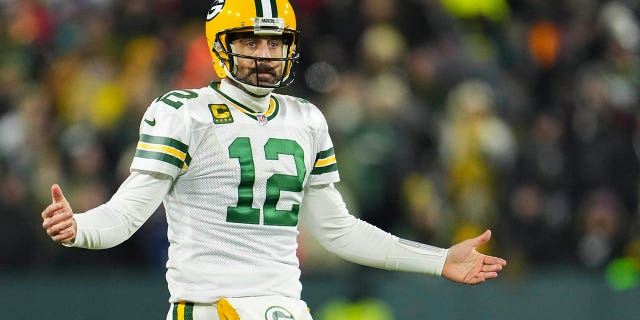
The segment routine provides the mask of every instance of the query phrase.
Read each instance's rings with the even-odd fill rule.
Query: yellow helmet
[[[217,74],[221,78],[230,77],[235,80],[246,85],[268,88],[277,88],[290,85],[294,78],[294,70],[299,58],[297,42],[299,32],[296,27],[296,17],[289,0],[214,0],[213,4],[208,12],[206,20],[206,34],[208,46],[211,51],[212,61]],[[244,56],[234,53],[230,35],[238,33],[246,33],[249,32],[258,35],[282,35],[284,51],[282,58],[260,58]],[[273,84],[250,83],[237,77],[236,73],[237,57],[259,61],[281,61],[283,65],[282,74]]]

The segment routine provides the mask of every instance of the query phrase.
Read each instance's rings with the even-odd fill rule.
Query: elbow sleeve
[[[447,250],[399,238],[351,215],[348,211],[339,193],[332,185],[319,188],[309,187],[306,191],[301,211],[301,221],[318,241],[322,245],[328,250],[348,261],[372,267],[390,270],[425,273],[440,276],[447,256]]]
[[[114,196],[106,203],[84,213],[74,215],[78,228],[76,238],[71,246],[92,249],[104,249],[113,247],[130,238],[155,211],[170,188],[172,180],[167,176],[160,176],[137,172],[133,172],[121,186]]]

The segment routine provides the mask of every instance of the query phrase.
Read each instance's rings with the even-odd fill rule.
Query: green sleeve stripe
[[[172,147],[184,153],[188,153],[188,145],[185,144],[177,140],[171,138],[141,134],[140,137],[140,141],[143,142],[163,145],[167,146]]]
[[[322,167],[314,167],[314,168],[311,173],[313,175],[318,175],[326,173],[333,172],[338,170],[337,163],[335,163],[330,165]]]
[[[188,168],[189,165],[190,167],[190,165],[192,158],[187,152],[186,157],[186,158],[184,162]]]
[[[334,148],[333,147],[329,149],[324,151],[319,152],[316,157],[316,161],[319,159],[324,159],[329,157],[335,155],[334,150]]]
[[[184,162],[178,158],[174,156],[159,152],[142,150],[138,148],[135,153],[135,157],[162,161],[173,165],[181,169],[182,169]]]

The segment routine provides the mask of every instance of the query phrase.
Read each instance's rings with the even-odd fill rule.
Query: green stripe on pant
[[[173,320],[193,320],[193,308],[194,304],[190,302],[186,302],[182,301],[183,302],[175,303],[173,305]]]

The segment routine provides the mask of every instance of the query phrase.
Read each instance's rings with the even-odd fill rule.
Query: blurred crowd
[[[525,273],[532,268],[570,265],[598,271],[621,259],[640,271],[640,153],[640,46],[639,3],[635,1],[381,0],[293,0],[301,33],[301,59],[294,85],[279,92],[303,97],[317,105],[328,119],[341,173],[340,188],[353,214],[400,236],[444,247],[489,228],[494,232],[493,242],[484,251],[508,258],[511,272]],[[128,242],[107,252],[77,252],[52,243],[40,227],[40,212],[51,201],[50,184],[60,183],[75,212],[82,212],[107,201],[128,174],[143,112],[153,99],[172,89],[201,87],[216,79],[204,36],[204,17],[209,1],[154,0],[0,0],[0,218],[0,231],[7,240],[0,242],[0,268],[39,268],[101,263],[164,267],[166,230],[162,208]],[[309,238],[302,235],[300,251],[303,269],[310,273],[331,263]]]

